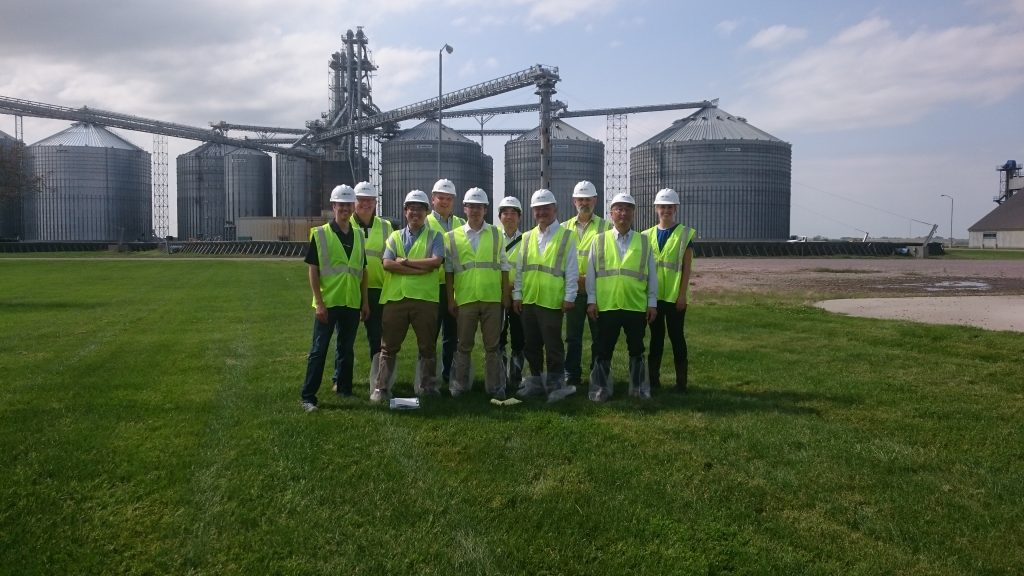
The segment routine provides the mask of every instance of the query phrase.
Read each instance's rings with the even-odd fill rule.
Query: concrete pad
[[[1024,296],[962,296],[958,297],[925,297],[842,299],[817,302],[816,306],[832,312],[870,318],[903,320],[935,324],[947,324],[972,326],[990,330],[996,330],[1024,332]]]

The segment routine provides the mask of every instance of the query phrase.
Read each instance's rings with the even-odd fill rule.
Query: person
[[[596,401],[608,400],[612,395],[613,389],[610,372],[613,355],[620,331],[625,333],[629,357],[629,395],[650,398],[650,389],[644,364],[644,337],[647,325],[657,316],[657,275],[653,257],[647,237],[632,230],[636,203],[630,194],[620,193],[613,197],[611,207],[612,228],[596,237],[590,250],[587,267],[588,315],[598,322],[598,338],[590,381],[589,399]]]
[[[442,268],[438,273],[438,322],[435,331],[441,334],[442,379],[446,384],[450,381],[453,358],[457,342],[457,325],[456,318],[449,313],[447,290],[445,286],[445,273]],[[440,235],[465,224],[464,220],[453,214],[456,191],[455,185],[449,180],[442,178],[434,184],[431,195],[431,202],[433,209],[427,219],[427,225]],[[435,332],[435,342],[438,337]]]
[[[575,236],[556,221],[557,207],[554,195],[548,189],[539,189],[531,196],[531,209],[537,225],[524,234],[515,267],[513,290],[513,308],[521,317],[524,335],[524,353],[532,375],[525,379],[517,395],[521,397],[547,395],[550,402],[575,392],[575,388],[567,386],[564,379],[564,348],[562,338],[563,313],[575,305],[578,282],[577,248]]]
[[[657,193],[653,202],[659,223],[643,232],[650,244],[656,265],[658,281],[657,304],[657,315],[650,326],[651,339],[648,360],[649,381],[652,389],[660,389],[660,373],[666,329],[672,345],[676,379],[674,390],[681,393],[686,393],[688,365],[687,350],[684,332],[684,323],[688,299],[689,283],[692,267],[693,250],[691,245],[696,232],[693,228],[677,223],[676,216],[680,202],[678,194],[673,189],[665,188]]]
[[[470,371],[470,355],[474,347],[478,324],[485,350],[485,389],[492,398],[505,401],[505,380],[499,347],[502,325],[502,307],[510,301],[509,267],[501,234],[497,228],[485,222],[484,217],[489,207],[489,200],[484,189],[474,187],[467,191],[462,201],[467,223],[445,234],[445,261],[447,298],[451,315],[457,319],[458,332],[454,374],[450,386],[451,396],[456,397],[471,390],[473,376]]]
[[[520,315],[509,305],[503,311],[502,331],[499,344],[506,377],[506,386],[508,390],[517,390],[521,382],[525,358],[523,354],[524,342],[523,331]],[[511,266],[516,262],[521,245],[522,233],[518,230],[523,207],[517,197],[507,196],[500,201],[498,218],[503,228],[503,238],[507,259]],[[505,351],[510,344],[510,353],[506,356]]]
[[[379,402],[389,399],[398,354],[410,326],[415,334],[419,351],[418,362],[421,377],[413,383],[417,396],[438,395],[435,380],[436,363],[437,305],[437,269],[443,265],[443,247],[441,235],[425,224],[429,201],[424,191],[414,190],[407,194],[404,203],[404,212],[407,224],[403,229],[395,231],[388,237],[382,259],[385,278],[380,300],[383,305],[381,350],[375,388],[370,397],[371,402]]]
[[[307,368],[301,392],[301,404],[306,413],[318,410],[317,393],[320,387],[332,332],[336,332],[336,353],[337,395],[345,397],[352,396],[353,346],[358,323],[369,315],[363,235],[354,233],[350,221],[355,199],[353,188],[340,184],[331,191],[330,200],[333,218],[329,223],[310,229],[310,242],[305,259],[308,266],[308,279],[313,298],[312,305],[315,310],[311,348],[307,360]]]
[[[566,376],[569,384],[579,386],[583,372],[583,331],[585,318],[591,335],[590,359],[592,364],[598,338],[598,323],[586,315],[588,296],[585,283],[587,260],[590,248],[595,237],[609,228],[607,221],[594,214],[597,197],[596,185],[584,179],[575,185],[572,197],[577,214],[565,223],[565,227],[576,234],[578,250],[578,285],[577,297],[574,307],[566,313]]]
[[[369,301],[369,316],[365,319],[364,324],[369,351],[370,361],[369,381],[370,393],[374,389],[381,345],[381,322],[382,308],[380,296],[384,278],[382,259],[384,244],[393,231],[391,222],[376,215],[378,196],[376,188],[370,182],[362,181],[355,185],[354,190],[356,201],[354,213],[351,217],[351,225],[362,232],[365,248],[368,288],[367,293]],[[335,373],[334,381],[336,388],[337,373]]]

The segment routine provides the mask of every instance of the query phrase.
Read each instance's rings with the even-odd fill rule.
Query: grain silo
[[[28,147],[28,156],[33,175],[40,179],[40,191],[24,196],[23,207],[25,239],[47,241],[132,241],[148,239],[152,233],[151,162],[149,153],[98,125],[76,123],[69,128],[42,140]]]
[[[23,236],[22,219],[22,206],[21,201],[25,186],[31,180],[29,169],[25,161],[24,146],[21,142],[0,130],[0,240],[14,240],[19,239]]]
[[[598,190],[598,201],[594,212],[601,216],[603,203],[604,165],[604,144],[561,120],[552,120],[551,125],[551,181],[550,188],[558,202],[558,219],[563,222],[576,214],[571,198],[574,186],[581,180],[590,180]],[[527,230],[534,226],[529,204],[533,192],[540,188],[540,127],[506,143],[505,148],[505,196],[516,196],[524,206],[520,229]]]
[[[216,143],[204,143],[198,147],[177,157],[177,194],[178,234],[181,239],[225,240],[226,211],[225,204],[225,155],[237,148],[233,146]]]
[[[321,184],[319,180],[320,175],[316,161],[299,156],[280,154],[276,155],[276,202],[275,217],[292,217],[317,216],[321,215],[320,196]],[[296,149],[312,153],[308,148],[299,145]]]
[[[314,215],[318,215],[325,211],[330,212],[329,196],[334,187],[341,184],[353,186],[359,181],[368,180],[369,168],[369,159],[357,155],[359,166],[355,166],[347,160],[310,160],[314,172],[313,179],[320,184],[319,194],[315,198]]]
[[[421,189],[429,194],[438,177],[437,153],[438,137],[438,121],[427,120],[412,128],[401,132],[398,136],[382,145],[382,215],[398,223],[405,223],[402,208],[405,195],[413,189]],[[464,217],[461,200],[466,190],[473,187],[481,187],[493,198],[493,158],[482,153],[480,145],[447,127],[443,127],[441,134],[441,159],[440,174],[454,183],[458,193],[454,214]]]
[[[679,220],[695,228],[700,238],[730,240],[780,240],[789,237],[791,181],[791,145],[749,124],[745,118],[735,116],[719,108],[707,107],[673,123],[670,127],[632,149],[630,155],[630,189],[638,204],[635,228],[642,230],[658,222],[651,206],[657,190],[667,187],[675,189],[681,196]]]
[[[225,172],[225,239],[234,241],[238,217],[272,217],[272,161],[270,155],[261,151],[247,148],[237,148],[224,154]]]

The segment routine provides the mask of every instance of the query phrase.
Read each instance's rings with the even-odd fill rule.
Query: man
[[[538,226],[524,234],[516,264],[513,292],[513,308],[521,317],[524,334],[524,353],[533,376],[524,380],[518,395],[523,397],[547,394],[549,401],[555,401],[576,391],[564,383],[564,349],[561,335],[564,312],[572,309],[576,300],[578,267],[576,241],[574,235],[558,223],[556,200],[550,190],[540,189],[531,196],[531,209]]]
[[[339,185],[332,190],[330,197],[333,218],[328,224],[310,229],[310,242],[305,261],[308,265],[308,279],[313,298],[312,305],[315,311],[311,349],[308,356],[306,373],[301,392],[302,407],[307,413],[318,410],[317,392],[320,386],[332,331],[336,333],[336,353],[337,395],[345,397],[352,396],[353,346],[358,323],[369,315],[363,235],[354,233],[350,223],[355,197],[353,189],[346,185]]]
[[[629,356],[629,395],[650,398],[650,388],[643,359],[645,327],[656,318],[657,274],[648,239],[632,229],[636,202],[631,195],[622,193],[613,197],[610,209],[613,227],[595,238],[589,254],[586,279],[588,295],[588,315],[598,322],[598,339],[595,354],[595,360],[591,375],[589,398],[595,401],[607,400],[612,396],[613,386],[610,376],[611,363],[620,330],[625,332]]]
[[[452,363],[457,340],[457,333],[456,318],[450,314],[449,309],[444,270],[438,270],[438,307],[437,311],[438,321],[435,331],[435,342],[437,337],[437,332],[441,332],[442,340],[442,378],[445,383],[450,382]],[[439,234],[444,234],[466,223],[453,214],[456,190],[454,185],[450,180],[441,178],[435,183],[432,190],[431,199],[433,210],[427,219],[427,225]]]
[[[576,234],[578,249],[578,289],[576,304],[566,315],[566,366],[567,380],[570,385],[579,385],[582,377],[582,348],[584,319],[587,319],[591,340],[591,365],[595,356],[596,343],[598,339],[598,323],[588,317],[586,312],[588,297],[585,282],[588,255],[594,238],[608,228],[608,222],[594,214],[597,197],[596,187],[591,182],[584,180],[576,184],[572,196],[577,215],[566,222],[565,227]]]
[[[454,376],[450,385],[451,395],[456,397],[471,390],[473,375],[470,371],[470,358],[479,324],[485,351],[485,389],[492,398],[505,401],[505,380],[499,347],[502,324],[502,307],[510,301],[509,267],[501,234],[497,228],[485,222],[484,217],[489,207],[489,200],[484,189],[474,187],[467,191],[463,200],[467,223],[445,234],[445,261],[447,296],[450,313],[457,319],[458,337]]]
[[[415,333],[419,352],[418,362],[421,378],[414,383],[415,393],[419,396],[439,394],[435,383],[437,316],[437,269],[443,264],[443,247],[441,236],[425,224],[429,201],[425,193],[414,189],[405,197],[404,210],[407,226],[391,234],[386,243],[382,261],[386,272],[381,297],[382,309],[382,342],[375,388],[370,397],[371,402],[381,402],[391,397],[391,384],[398,354],[410,326]]]
[[[377,370],[379,366],[379,354],[381,346],[381,336],[382,306],[380,302],[380,296],[384,278],[382,259],[384,244],[393,231],[392,223],[375,215],[378,198],[377,189],[371,183],[364,181],[357,184],[354,189],[356,199],[355,212],[351,218],[351,225],[362,232],[365,249],[368,285],[369,315],[364,322],[370,358],[369,386],[371,394],[375,386]]]
[[[523,331],[520,315],[510,306],[506,306],[504,312],[501,336],[499,344],[505,369],[507,390],[517,390],[521,382],[523,368],[525,360],[523,353],[524,341]],[[507,259],[510,264],[514,264],[517,260],[521,245],[522,234],[518,229],[521,217],[522,206],[517,197],[507,196],[499,204],[499,212],[498,217],[503,229],[503,238]],[[509,336],[511,336],[511,343],[510,355],[505,355],[506,346],[509,342]]]
[[[666,328],[672,345],[676,379],[674,390],[681,393],[686,393],[688,367],[687,348],[684,333],[684,322],[687,305],[693,254],[691,243],[696,234],[694,229],[676,222],[676,215],[680,202],[678,194],[670,188],[664,188],[657,193],[653,202],[659,223],[645,231],[656,263],[658,280],[657,315],[650,327],[651,337],[648,364],[650,384],[652,389],[660,388],[660,372]]]

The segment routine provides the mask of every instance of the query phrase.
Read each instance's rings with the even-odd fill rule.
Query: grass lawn
[[[683,397],[660,393],[647,402],[624,398],[624,359],[616,363],[620,385],[612,402],[596,406],[579,394],[555,405],[490,406],[479,381],[469,397],[432,399],[418,412],[394,412],[368,404],[365,386],[357,385],[358,398],[343,402],[331,396],[328,376],[318,414],[304,414],[298,399],[312,319],[304,266],[298,261],[29,261],[4,258],[0,267],[0,574],[91,574],[95,573],[298,574],[1012,574],[1024,567],[1024,365],[1019,361],[1024,335],[834,316],[787,296],[701,295],[687,314],[693,392]],[[399,393],[410,393],[412,333],[400,364]],[[357,373],[365,373],[365,339],[359,331]]]
[[[943,258],[952,259],[985,260],[1015,260],[1024,259],[1024,250],[1002,249],[994,249],[946,248]]]

